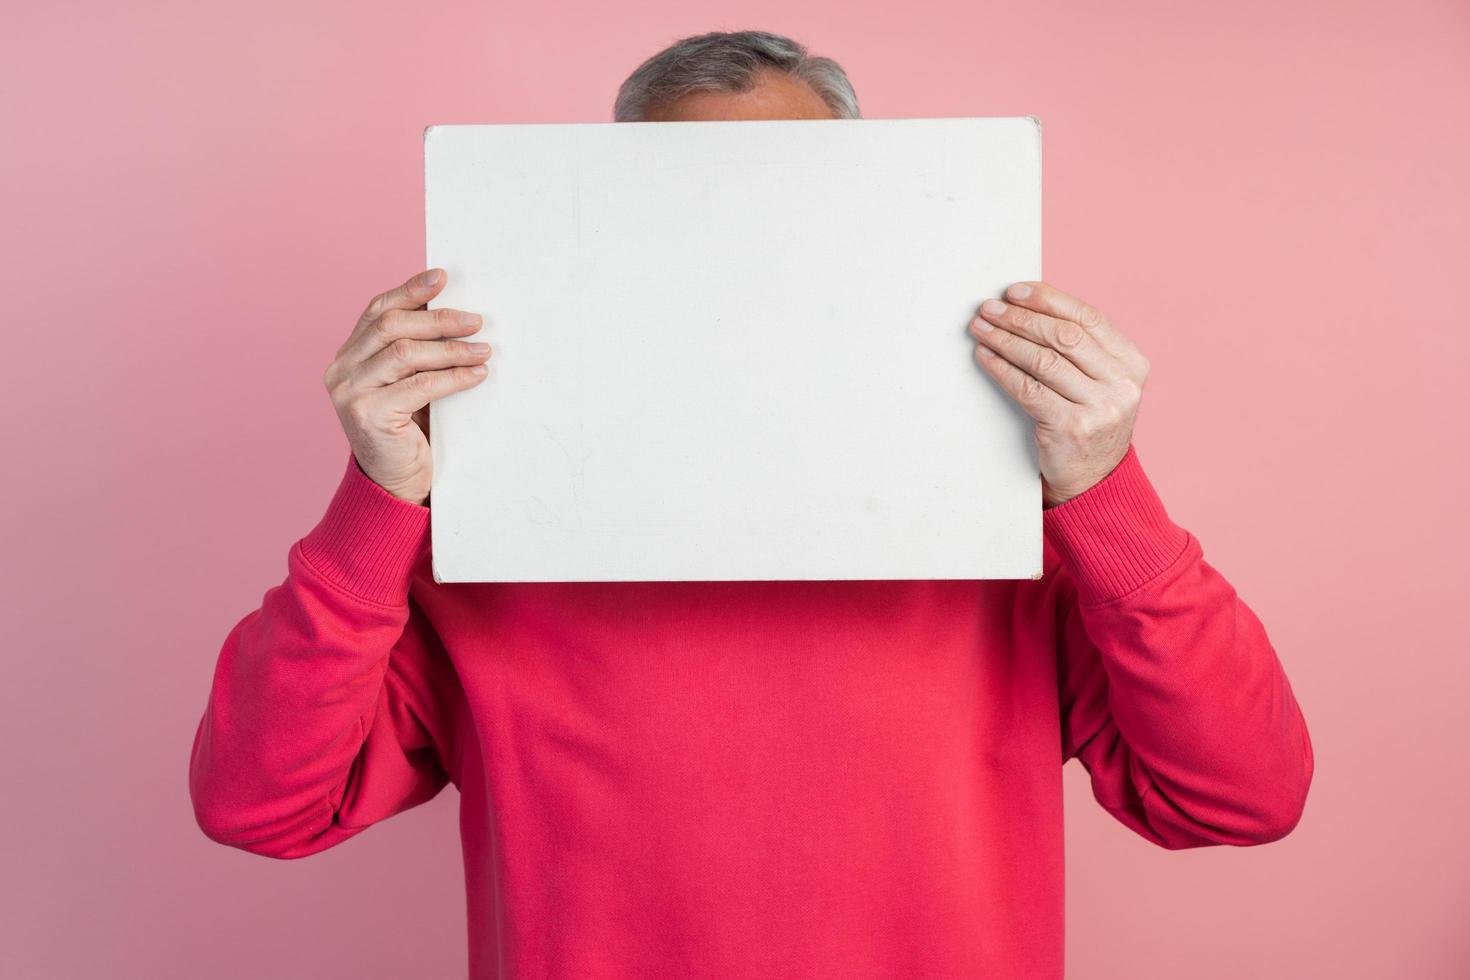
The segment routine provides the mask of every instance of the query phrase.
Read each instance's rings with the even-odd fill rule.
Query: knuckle
[[[1076,322],[1084,327],[1095,328],[1101,325],[1103,319],[1100,313],[1094,308],[1084,304],[1079,307]]]
[[[352,389],[349,383],[351,379],[351,370],[344,369],[333,371],[330,367],[328,373],[323,375],[323,383],[330,399],[334,405],[341,407],[346,405]]]
[[[374,296],[369,303],[366,312],[369,318],[376,319],[384,315],[388,310],[388,306],[391,300],[392,295],[392,291],[385,291]]]
[[[1040,381],[1030,375],[1024,375],[1019,386],[1019,393],[1022,400],[1028,403],[1033,403],[1041,400],[1045,387]]]
[[[1124,418],[1124,412],[1116,404],[1109,402],[1080,414],[1076,422],[1076,435],[1083,440],[1093,440],[1116,430]]]
[[[435,381],[433,372],[424,371],[415,373],[409,377],[408,382],[409,386],[414,390],[423,394],[428,394],[432,392],[434,388]]]
[[[1060,365],[1061,357],[1055,350],[1044,346],[1038,352],[1035,358],[1034,369],[1037,373],[1044,375],[1052,373]]]
[[[1034,316],[1026,312],[1019,308],[1013,308],[1014,312],[1009,319],[1010,323],[1023,332],[1029,332],[1034,323]]]
[[[1065,347],[1071,348],[1081,343],[1085,335],[1083,330],[1076,322],[1064,321],[1057,330],[1057,342]]]
[[[363,429],[368,428],[371,418],[370,407],[364,398],[356,398],[348,401],[343,410],[344,415],[356,428]]]
[[[408,363],[412,361],[415,348],[414,342],[408,338],[399,337],[390,343],[386,348],[391,358],[401,363]]]

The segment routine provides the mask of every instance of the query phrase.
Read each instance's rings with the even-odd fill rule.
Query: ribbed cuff
[[[428,543],[430,508],[393,496],[364,473],[353,454],[349,453],[345,472],[326,511],[316,526],[298,543],[303,556],[327,579],[357,596],[381,604],[405,604],[413,575]]]
[[[1132,592],[1164,571],[1181,555],[1188,542],[1188,532],[1169,518],[1159,497],[1144,472],[1132,443],[1118,465],[1096,485],[1062,504],[1043,510],[1043,527],[1049,541],[1054,545],[1076,582],[1079,603],[1085,605],[1106,602]]]

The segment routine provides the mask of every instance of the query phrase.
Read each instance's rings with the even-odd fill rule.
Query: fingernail
[[[424,286],[429,287],[439,284],[441,276],[441,271],[437,269],[433,269],[423,274],[421,281]]]
[[[469,369],[472,374],[479,375],[487,374],[488,366],[483,364],[478,364],[469,367]]]
[[[979,331],[986,332],[994,329],[993,325],[987,321],[982,317],[976,316],[972,322]]]
[[[1017,283],[1010,286],[1007,292],[1014,299],[1020,300],[1029,297],[1032,291],[1030,286],[1023,283]]]
[[[491,349],[489,343],[479,342],[473,342],[469,344],[471,350],[477,353],[482,353],[487,352]]]
[[[461,312],[458,316],[458,321],[461,326],[470,327],[482,324],[482,317],[475,313]]]
[[[982,303],[982,311],[993,316],[1000,316],[1006,312],[1006,304],[998,300],[992,299],[988,299]]]

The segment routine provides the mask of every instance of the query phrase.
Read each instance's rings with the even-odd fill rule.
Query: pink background
[[[1465,366],[1469,361],[1470,8],[1460,1],[1020,4],[643,0],[618,5],[266,3],[31,3],[6,12],[3,103],[4,435],[4,882],[0,946],[10,977],[377,977],[462,975],[466,951],[454,791],[335,850],[299,863],[273,862],[212,844],[195,828],[186,791],[186,759],[220,643],[284,574],[287,549],[320,515],[340,474],[346,445],[319,378],[365,301],[422,266],[421,130],[427,123],[606,121],[616,84],[646,55],[683,34],[754,26],[789,33],[845,63],[869,117],[1038,114],[1044,122],[1045,278],[1108,311],[1154,363],[1135,442],[1164,502],[1267,624],[1310,723],[1318,766],[1305,816],[1291,837],[1265,847],[1166,852],[1129,833],[1092,801],[1082,769],[1067,767],[1070,978],[1464,977],[1470,971],[1467,740]]]

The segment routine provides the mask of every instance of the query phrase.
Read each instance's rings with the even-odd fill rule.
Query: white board
[[[427,263],[447,270],[448,285],[433,304],[482,313],[493,352],[484,382],[431,403],[431,546],[437,582],[1034,578],[1042,572],[1041,488],[1030,420],[976,362],[966,326],[981,302],[1014,281],[1041,279],[1040,126],[1030,117],[433,126],[425,132]]]

